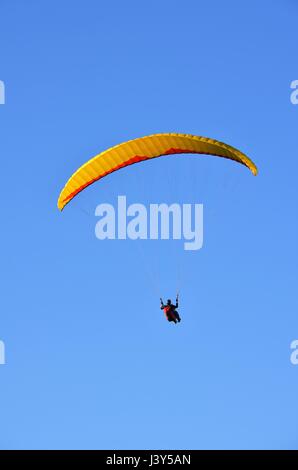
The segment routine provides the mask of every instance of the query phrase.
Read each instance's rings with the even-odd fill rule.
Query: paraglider
[[[163,310],[166,317],[169,322],[174,322],[176,325],[176,323],[181,321],[180,315],[176,309],[178,308],[179,295],[177,293],[176,299],[176,303],[172,304],[171,298],[167,300],[167,304],[164,304],[164,303],[161,297],[160,300],[161,304],[159,309]]]
[[[189,134],[169,133],[155,134],[127,141],[103,151],[85,163],[69,178],[61,192],[58,199],[58,208],[62,211],[67,204],[83,190],[95,182],[120,169],[136,163],[163,156],[170,155],[180,155],[187,154],[210,155],[232,160],[245,166],[251,171],[253,175],[257,175],[258,171],[256,166],[252,160],[239,150],[225,143],[209,138]],[[167,320],[176,324],[182,321],[177,310],[178,306],[178,294],[174,305],[169,298],[166,304],[160,299],[161,303],[160,308],[163,310]]]
[[[150,135],[125,142],[110,148],[104,151],[82,165],[70,178],[62,190],[58,200],[58,207],[61,211],[79,192],[100,179],[120,169],[139,162],[162,156],[177,154],[190,154],[211,155],[230,159],[244,165],[249,168],[255,176],[257,173],[257,167],[245,154],[233,147],[222,142],[209,138],[187,134],[169,133]]]

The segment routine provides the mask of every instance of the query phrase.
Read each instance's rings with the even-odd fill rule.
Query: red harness
[[[168,305],[166,305],[163,310],[164,310],[164,313],[167,318],[172,317],[173,317],[173,307]]]

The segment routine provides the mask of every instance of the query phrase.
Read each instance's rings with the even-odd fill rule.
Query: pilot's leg
[[[181,319],[179,315],[178,311],[175,311],[175,316],[179,323],[181,320]]]

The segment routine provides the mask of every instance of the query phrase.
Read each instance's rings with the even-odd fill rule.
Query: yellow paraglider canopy
[[[249,168],[254,175],[257,175],[257,167],[244,153],[231,146],[213,139],[194,135],[173,133],[166,133],[162,134],[156,134],[139,138],[125,142],[110,148],[95,156],[80,167],[70,178],[61,192],[58,201],[58,207],[61,211],[77,194],[88,186],[111,173],[132,164],[158,157],[166,155],[191,153],[192,154],[212,155],[233,160],[244,165]]]

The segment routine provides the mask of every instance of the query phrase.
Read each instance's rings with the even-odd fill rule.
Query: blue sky
[[[290,342],[298,337],[297,302],[297,139],[298,107],[290,103],[290,83],[297,78],[297,5],[296,1],[254,0],[245,5],[234,0],[188,1],[74,1],[0,0],[0,78],[6,86],[6,105],[0,106],[2,179],[1,186],[1,295],[0,338],[6,345],[6,366],[0,366],[0,449],[39,449],[163,449],[298,449],[298,368],[290,364]],[[174,157],[154,160],[117,172],[82,192],[61,214],[56,207],[58,194],[72,172],[94,154],[125,140],[157,132],[184,132],[213,137],[240,148],[258,164],[259,176],[255,179],[246,168],[215,158]],[[130,202],[204,203],[204,247],[199,252],[185,252],[180,241],[98,241],[94,234],[96,204],[114,201],[123,193]],[[181,325],[168,324],[159,309],[159,296],[175,296],[177,267],[181,267]]]

